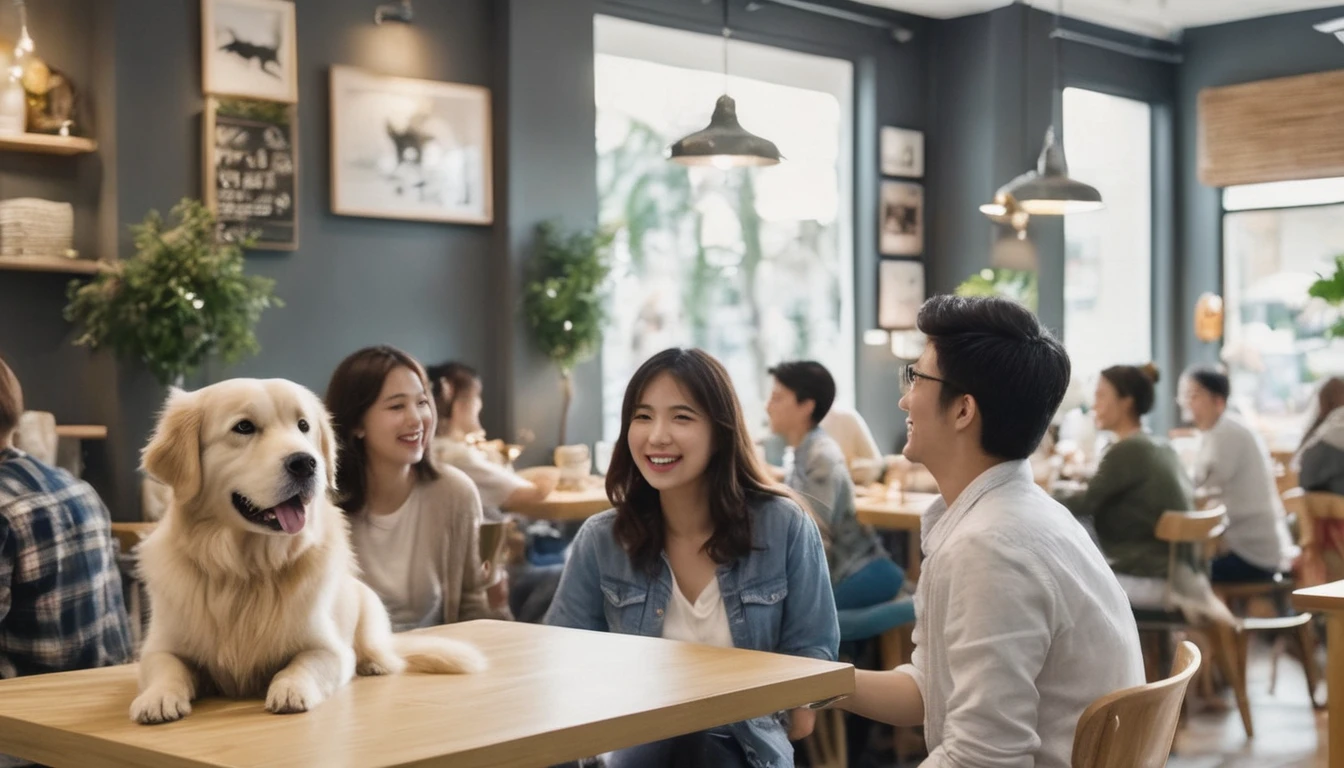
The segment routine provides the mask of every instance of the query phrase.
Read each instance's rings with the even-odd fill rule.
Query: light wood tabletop
[[[530,518],[557,521],[581,521],[613,507],[606,494],[603,478],[590,478],[590,485],[580,490],[554,490],[543,500],[535,504],[511,506],[507,511],[519,513]]]
[[[933,493],[906,492],[902,495],[888,496],[859,496],[856,500],[856,511],[859,522],[884,530],[898,530],[908,532],[906,576],[913,581],[918,579],[922,557],[920,530],[922,514],[940,495]]]
[[[147,727],[130,721],[129,706],[136,693],[137,664],[0,681],[0,750],[59,768],[254,766],[331,768],[375,766],[545,766],[754,717],[845,694],[855,689],[851,665],[773,654],[537,625],[483,620],[422,630],[475,643],[489,659],[491,669],[479,675],[405,675],[356,679],[309,713],[276,716],[265,711],[261,700],[200,699],[183,721]]]
[[[1293,604],[1298,610],[1325,614],[1327,621],[1327,674],[1328,722],[1326,739],[1329,751],[1329,766],[1344,766],[1344,580],[1317,586],[1296,590],[1293,594]]]

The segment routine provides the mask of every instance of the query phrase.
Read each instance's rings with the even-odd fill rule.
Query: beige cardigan
[[[465,473],[452,466],[437,466],[441,477],[424,485],[424,511],[442,516],[448,541],[447,554],[438,572],[443,596],[443,623],[447,624],[483,618],[508,620],[512,618],[507,606],[498,612],[490,609],[481,575],[481,562],[479,554],[479,526],[482,519],[482,506],[476,486]]]

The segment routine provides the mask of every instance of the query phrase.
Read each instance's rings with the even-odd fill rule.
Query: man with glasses
[[[1037,446],[1064,395],[1071,367],[1065,350],[1023,306],[1005,299],[937,296],[921,307],[917,325],[930,341],[918,362],[904,370],[901,407],[908,412],[905,456],[928,467],[943,496],[924,513],[921,530],[924,559],[915,599],[917,620],[912,663],[890,671],[858,671],[855,695],[837,705],[869,718],[895,725],[923,725],[930,754],[923,766],[974,766],[1064,768],[1070,765],[1074,729],[1083,710],[1098,696],[1145,682],[1138,638],[1128,600],[1099,551],[1070,513],[1036,485],[1026,459]]]

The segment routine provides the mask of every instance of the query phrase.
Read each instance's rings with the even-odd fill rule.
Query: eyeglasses
[[[901,379],[901,386],[902,394],[907,394],[914,386],[916,379],[924,379],[941,383],[948,387],[958,391],[965,391],[948,381],[919,371],[911,364],[904,367]]]

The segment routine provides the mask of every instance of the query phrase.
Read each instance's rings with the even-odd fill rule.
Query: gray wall
[[[1151,103],[1154,113],[1154,266],[1153,270],[1154,358],[1165,371],[1177,366],[1177,351],[1166,333],[1175,302],[1176,282],[1172,245],[1175,237],[1174,188],[1171,176],[1176,66],[1079,43],[1051,41],[1052,15],[1014,4],[989,13],[942,22],[934,29],[931,53],[931,95],[934,139],[929,142],[931,171],[936,179],[936,207],[931,224],[938,249],[930,286],[934,292],[949,292],[973,273],[987,266],[995,228],[977,209],[1005,182],[1034,166],[1056,105],[1054,62],[1058,45],[1058,87],[1079,87]],[[1055,217],[1035,217],[1027,232],[1037,247],[1040,263],[1039,318],[1062,337],[1064,330],[1063,284],[1064,280],[1063,221]],[[1065,18],[1064,27],[1118,42],[1171,51],[1172,46]],[[1169,398],[1162,398],[1155,414],[1155,427],[1164,428],[1170,418]],[[1055,124],[1062,141],[1063,125]]]
[[[1205,88],[1344,68],[1344,47],[1335,37],[1312,30],[1312,24],[1344,15],[1344,6],[1191,29],[1184,35],[1184,62],[1178,74],[1179,126],[1177,148],[1177,174],[1180,220],[1179,247],[1180,310],[1175,319],[1184,358],[1189,362],[1214,362],[1218,356],[1218,345],[1200,342],[1194,337],[1192,311],[1198,296],[1208,290],[1222,295],[1222,210],[1219,190],[1201,185],[1197,172],[1198,93]]]
[[[488,380],[496,380],[487,328],[498,308],[491,300],[494,270],[492,228],[340,217],[328,212],[328,71],[332,64],[353,65],[391,74],[493,86],[492,2],[480,0],[417,4],[415,26],[374,27],[368,0],[297,0],[300,87],[299,180],[300,248],[296,253],[260,252],[249,257],[249,270],[275,279],[286,307],[268,312],[258,329],[262,353],[229,369],[215,364],[187,384],[191,386],[233,376],[277,376],[293,379],[321,393],[333,368],[345,354],[367,344],[392,343],[430,363],[457,357],[480,366]],[[120,239],[122,257],[132,254],[125,228],[153,208],[165,211],[183,196],[200,196],[201,87],[199,3],[194,0],[54,0],[30,5],[34,36],[52,64],[69,69],[77,84],[100,84],[99,154],[81,159],[55,159],[0,153],[0,194],[32,194],[76,201],[80,247],[92,251],[99,237]],[[143,370],[69,347],[70,328],[60,321],[65,278],[0,271],[0,352],[27,382],[31,407],[54,410],[61,421],[105,423],[112,429],[107,445],[89,444],[91,476],[119,520],[138,516],[137,458],[164,392]],[[487,416],[498,424],[504,403],[494,402]],[[0,14],[0,29],[11,28]]]

